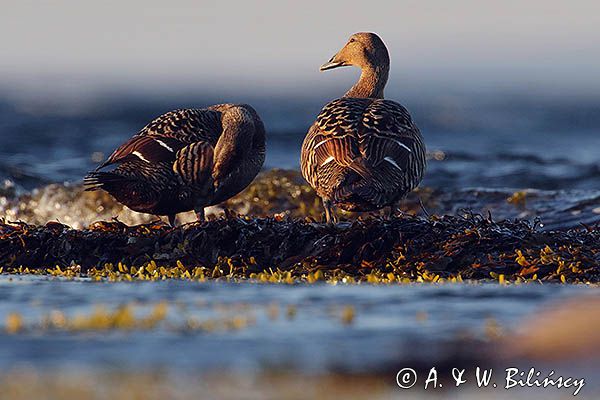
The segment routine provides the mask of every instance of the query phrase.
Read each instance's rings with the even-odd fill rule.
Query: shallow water
[[[490,326],[497,327],[504,335],[517,331],[522,323],[544,309],[581,295],[598,295],[597,290],[581,286],[537,285],[506,287],[495,285],[421,285],[387,286],[278,285],[207,283],[172,281],[149,283],[98,283],[83,281],[65,281],[36,277],[0,276],[0,320],[4,321],[9,313],[18,312],[23,316],[25,330],[17,335],[0,334],[0,367],[7,368],[26,363],[41,368],[110,367],[127,370],[141,370],[161,368],[177,371],[201,371],[222,370],[245,372],[277,368],[291,369],[307,373],[340,371],[360,373],[385,371],[404,362],[429,363],[451,357],[451,345],[464,338],[485,342],[490,340]],[[55,330],[42,327],[43,317],[60,310],[67,318],[90,314],[101,305],[110,310],[129,303],[139,317],[148,314],[154,305],[165,301],[168,308],[166,320],[150,331],[130,331],[123,329],[104,331]],[[249,321],[236,329],[194,329],[190,322],[220,321],[238,317]]]

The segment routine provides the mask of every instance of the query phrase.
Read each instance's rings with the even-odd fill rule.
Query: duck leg
[[[169,224],[173,227],[176,227],[177,222],[176,215],[177,214],[171,214],[173,215],[168,215]]]
[[[338,222],[334,207],[332,203],[329,199],[323,199],[323,204],[325,211],[326,223],[332,225]]]
[[[393,204],[386,207],[384,213],[384,218],[388,220],[391,220],[397,211],[396,204]]]
[[[195,210],[195,212],[197,217],[197,221],[200,222],[206,221],[205,220],[205,212],[204,207],[201,207]]]

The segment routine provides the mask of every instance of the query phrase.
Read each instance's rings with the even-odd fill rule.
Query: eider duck
[[[336,222],[335,207],[358,212],[379,210],[385,207],[390,207],[420,184],[426,167],[425,146],[421,135],[407,110],[396,102],[384,99],[384,90],[388,77],[390,61],[387,49],[382,40],[374,33],[361,32],[351,36],[345,46],[326,63],[320,67],[321,71],[347,66],[358,66],[361,70],[360,80],[343,96],[326,104],[309,130],[303,142],[300,161],[302,174],[321,198],[324,206],[327,223]]]
[[[262,167],[265,157],[265,128],[257,113],[251,106],[243,104],[221,104],[202,109],[182,109],[169,112],[153,120],[128,141],[115,150],[105,162],[85,177],[84,182],[88,191],[101,189],[107,191],[118,201],[135,211],[168,217],[170,224],[174,227],[177,213],[195,210],[199,221],[204,220],[204,208],[225,201],[240,192],[252,182]],[[111,165],[117,165],[112,171],[99,171]]]

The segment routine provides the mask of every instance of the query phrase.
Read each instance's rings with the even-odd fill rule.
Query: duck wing
[[[424,161],[424,145],[419,131],[407,110],[399,104],[389,100],[378,99],[372,101],[364,111],[361,121],[361,125],[357,133],[360,152],[366,163],[373,169],[378,171],[376,180],[389,185],[398,180],[396,175],[400,174],[405,177],[414,173],[422,173],[422,169],[413,163],[418,158],[423,158],[418,162]],[[385,171],[389,171],[393,176],[386,176]]]
[[[213,167],[214,153],[214,148],[210,143],[204,142],[196,142],[184,147],[178,151],[173,167],[173,171],[181,177],[186,184],[193,185],[199,185],[207,183],[211,180]]]
[[[363,161],[359,143],[360,117],[367,105],[367,101],[346,101],[350,99],[340,99],[328,103],[323,109],[317,118],[314,127],[313,141],[311,146],[314,157],[313,161],[316,166],[323,166],[333,162],[339,166],[352,169],[364,178],[368,178],[372,175]]]
[[[155,135],[153,136],[144,136],[136,135],[119,147],[110,155],[106,161],[96,169],[99,170],[110,165],[138,159],[145,162],[154,164],[164,162],[174,162],[177,152],[187,144],[174,138]]]
[[[137,134],[114,151],[103,164],[99,166],[97,170],[113,164],[138,159],[148,163],[175,162],[179,151],[190,144],[198,142],[205,142],[214,146],[221,131],[219,113],[211,110],[191,109],[182,109],[166,113],[153,120]]]

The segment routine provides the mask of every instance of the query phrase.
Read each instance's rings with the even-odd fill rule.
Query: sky
[[[171,92],[200,90],[234,92],[251,92],[261,95],[305,94],[320,90],[345,90],[359,73],[349,68],[320,74],[317,68],[335,53],[354,31],[376,31],[388,46],[392,59],[390,86],[393,91],[432,92],[439,90],[537,90],[592,93],[600,89],[600,2],[596,0],[410,1],[338,1],[208,1],[174,0],[170,1],[0,0],[0,88],[7,92],[76,96],[104,91],[161,91]]]

